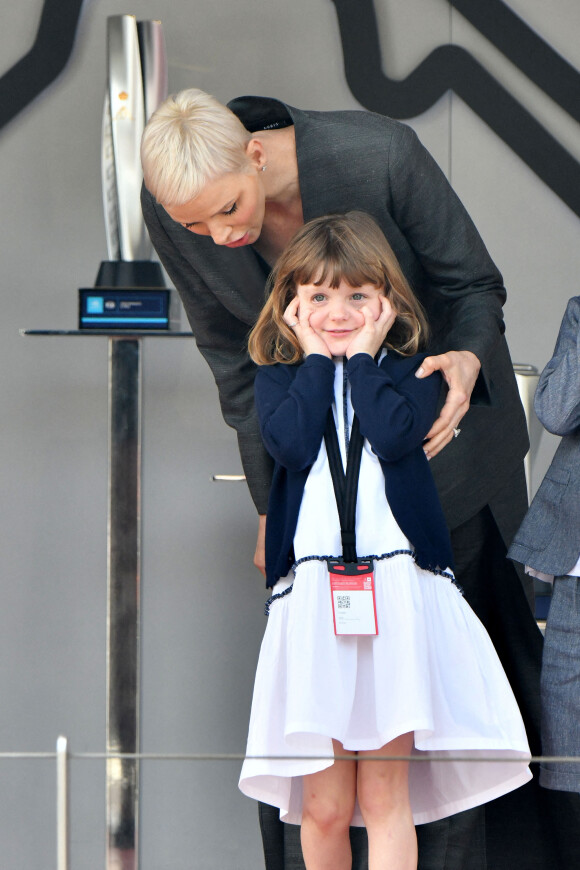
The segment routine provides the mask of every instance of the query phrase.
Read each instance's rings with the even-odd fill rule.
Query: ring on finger
[[[461,429],[456,427],[454,427],[452,431],[453,431],[453,437],[456,438],[457,438],[461,431]]]

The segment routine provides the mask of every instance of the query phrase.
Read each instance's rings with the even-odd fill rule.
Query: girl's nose
[[[332,303],[330,313],[331,318],[338,320],[344,320],[348,315],[347,307],[342,300],[334,300]]]

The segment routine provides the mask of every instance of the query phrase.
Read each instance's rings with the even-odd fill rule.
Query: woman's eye
[[[237,210],[238,206],[237,203],[234,203],[229,210],[223,212],[224,215],[228,216],[234,214]]]

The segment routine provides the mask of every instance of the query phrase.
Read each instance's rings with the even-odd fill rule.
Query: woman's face
[[[265,194],[260,172],[253,165],[247,172],[235,173],[228,173],[208,183],[197,197],[182,205],[166,207],[167,212],[171,218],[195,234],[212,237],[214,243],[232,248],[239,247],[254,243],[260,237],[265,211]]]
[[[298,316],[308,312],[310,328],[324,341],[332,356],[343,356],[349,344],[364,324],[364,315],[361,310],[365,306],[370,310],[375,320],[379,318],[382,308],[380,298],[385,295],[384,289],[368,283],[360,287],[353,288],[343,280],[337,288],[331,288],[327,281],[318,286],[314,284],[298,285],[296,291],[299,301]]]

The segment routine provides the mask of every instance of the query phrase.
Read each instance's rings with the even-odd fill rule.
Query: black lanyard
[[[345,475],[343,466],[333,412],[331,407],[328,412],[324,437],[334,489],[340,522],[343,557],[345,562],[357,562],[355,525],[356,519],[356,507],[358,484],[364,438],[361,433],[358,417],[354,415],[350,437]]]

